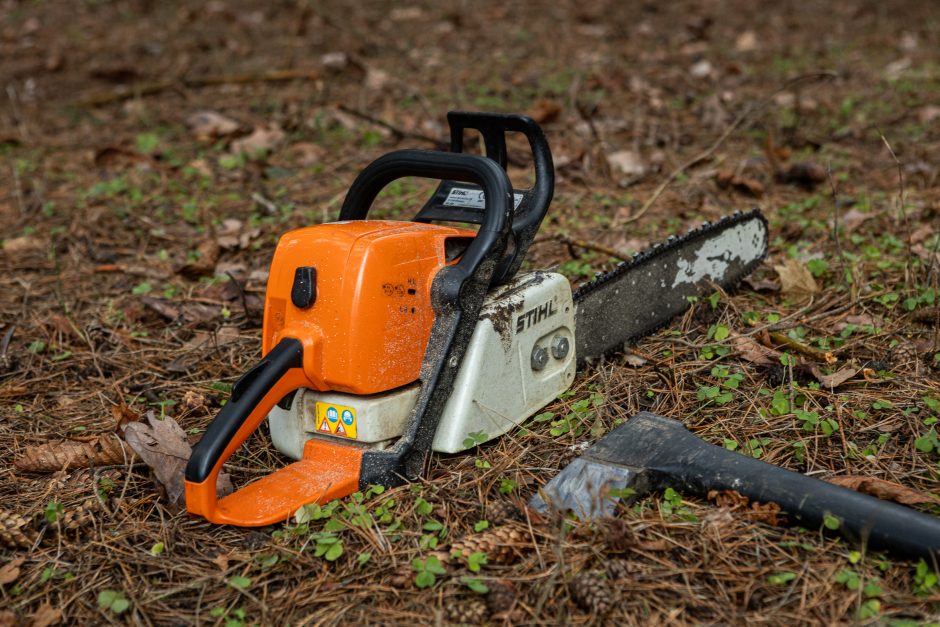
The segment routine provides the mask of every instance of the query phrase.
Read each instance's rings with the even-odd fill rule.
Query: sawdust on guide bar
[[[936,491],[936,434],[923,398],[938,390],[938,304],[904,302],[920,295],[936,250],[938,134],[935,10],[930,3],[871,4],[839,0],[831,3],[552,3],[386,6],[332,2],[278,6],[245,2],[134,5],[93,3],[13,4],[0,15],[0,72],[5,104],[0,115],[0,286],[0,436],[6,469],[0,476],[0,562],[16,580],[3,585],[0,622],[82,624],[125,621],[164,625],[196,622],[386,624],[463,620],[518,624],[882,623],[932,620],[939,596],[910,563],[886,560],[817,534],[768,524],[703,500],[654,495],[618,517],[622,528],[538,519],[528,512],[488,520],[493,502],[525,499],[592,440],[643,408],[680,419],[702,438],[817,477],[859,476],[892,481],[928,497]],[[392,149],[446,143],[444,113],[451,108],[532,112],[543,118],[558,174],[555,200],[528,262],[531,268],[558,267],[577,283],[613,267],[604,250],[627,254],[709,220],[759,203],[771,221],[771,256],[747,288],[694,308],[637,347],[646,361],[628,368],[613,359],[580,375],[572,394],[545,408],[556,415],[464,456],[433,456],[425,481],[364,500],[375,518],[385,502],[391,521],[324,532],[325,521],[253,530],[209,526],[167,506],[144,464],[89,467],[55,473],[21,472],[13,463],[29,447],[114,432],[111,404],[171,415],[192,438],[217,412],[235,378],[259,358],[261,302],[273,243],[287,229],[333,219],[353,176],[375,157]],[[431,588],[416,588],[413,561],[506,527],[514,531],[512,562],[469,569],[464,559],[453,560]],[[260,432],[230,464],[237,486],[285,464]],[[433,186],[411,180],[387,192],[378,207],[388,217],[409,217]],[[799,258],[819,288],[811,294],[780,294],[772,267]],[[715,365],[744,376],[725,404],[699,400],[699,389],[722,385]],[[839,424],[830,437],[794,414],[770,411],[778,403],[805,399],[799,410]],[[233,149],[233,142],[277,127],[285,134],[255,155]],[[771,332],[840,359],[834,367],[772,339]],[[227,119],[217,130],[189,128],[186,120],[208,110]],[[707,356],[712,328],[727,327],[729,354]],[[344,550],[334,562],[316,554],[331,532]],[[820,382],[849,363],[861,369],[844,381]],[[672,180],[639,220],[631,221],[673,172]],[[525,162],[510,161],[510,173],[524,176]],[[466,579],[478,579],[489,592],[472,591]],[[749,106],[754,110],[716,145]],[[577,406],[597,393],[604,402]]]

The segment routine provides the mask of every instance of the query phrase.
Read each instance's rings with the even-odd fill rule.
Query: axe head
[[[617,503],[622,500],[627,505],[659,486],[660,468],[676,459],[676,453],[701,446],[701,442],[678,421],[646,412],[641,412],[605,436],[567,466],[530,500],[530,507],[541,513],[552,511],[563,513],[570,511],[582,519],[612,516]]]

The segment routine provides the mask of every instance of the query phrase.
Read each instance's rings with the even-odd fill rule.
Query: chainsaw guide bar
[[[767,254],[768,232],[766,220],[758,209],[728,216],[713,224],[706,223],[681,237],[673,237],[638,254],[630,262],[623,262],[614,269],[578,287],[573,296],[576,307],[576,350],[579,366],[583,367],[590,360],[610,355],[663,327],[688,308],[691,298],[713,289],[710,283],[727,290],[732,289],[762,261]]]

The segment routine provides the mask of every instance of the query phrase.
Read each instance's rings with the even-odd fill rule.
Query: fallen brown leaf
[[[896,502],[905,505],[928,504],[940,505],[940,499],[923,493],[894,482],[872,477],[853,475],[846,475],[828,478],[829,483],[850,489],[882,499]]]
[[[810,162],[797,162],[778,174],[778,180],[783,183],[797,185],[806,189],[811,189],[820,183],[826,181],[828,177],[828,173],[826,168],[818,164]]]
[[[558,119],[561,112],[561,106],[555,101],[543,98],[536,101],[527,114],[538,124],[543,125],[553,122]]]
[[[182,324],[199,324],[214,320],[220,316],[222,306],[189,301],[181,302],[159,297],[143,296],[140,302],[169,320]]]
[[[140,421],[141,415],[138,413],[123,403],[119,405],[111,405],[111,411],[112,415],[115,420],[115,431],[119,434],[123,432],[127,424]]]
[[[827,375],[823,373],[821,368],[814,364],[809,369],[821,385],[831,389],[835,388],[851,379],[859,373],[861,369],[858,365],[852,364],[847,364],[834,373]]]
[[[223,553],[218,554],[212,561],[212,562],[217,565],[219,569],[223,572],[227,571],[229,564],[229,556]]]
[[[760,365],[765,365],[780,364],[781,353],[771,348],[766,347],[760,344],[751,337],[733,334],[731,338],[731,344],[740,357],[745,360]]]
[[[775,265],[774,268],[780,278],[781,284],[781,291],[785,294],[808,295],[816,293],[819,289],[812,275],[803,263],[794,259],[786,258],[781,265]]]
[[[61,609],[54,608],[47,602],[41,605],[31,617],[30,627],[48,627],[59,623],[62,619],[63,613]]]
[[[775,292],[780,291],[781,287],[779,282],[768,279],[754,279],[747,277],[742,280],[746,284],[754,291],[768,291]]]
[[[5,585],[13,582],[20,576],[20,566],[24,563],[25,559],[24,557],[16,557],[0,568],[0,585]]]
[[[251,158],[263,155],[272,151],[280,145],[286,137],[284,132],[277,125],[273,125],[267,128],[263,127],[257,127],[250,135],[233,141],[231,145],[231,153],[236,155],[243,154]]]
[[[742,515],[749,520],[776,526],[782,524],[781,509],[777,503],[771,502],[766,503],[752,502],[745,496],[733,490],[724,490],[720,491],[712,490],[707,495],[708,500],[714,501],[717,506]]]
[[[214,272],[221,253],[221,248],[218,242],[213,238],[209,238],[200,243],[196,250],[196,259],[183,265],[177,269],[178,273],[191,278],[197,278],[215,273]]]
[[[737,191],[759,198],[764,194],[765,189],[763,184],[755,178],[742,176],[729,169],[724,169],[717,173],[715,179],[720,188],[731,188]]]
[[[183,506],[184,502],[184,471],[192,452],[184,431],[172,417],[158,419],[153,412],[148,412],[144,421],[129,424],[125,429],[125,438],[130,446],[153,471],[157,480],[164,488],[170,504]],[[219,496],[233,492],[233,487],[228,473],[220,473],[217,484]]]
[[[233,119],[225,116],[214,111],[201,111],[193,114],[187,118],[186,124],[190,129],[197,140],[204,141],[208,141],[229,136],[237,132],[241,127],[240,123]]]
[[[105,434],[92,437],[86,441],[68,440],[55,440],[41,445],[27,447],[21,455],[14,460],[14,464],[18,469],[31,472],[50,472],[90,466],[98,466],[122,464],[132,461],[135,457],[133,451],[126,447],[123,441],[116,434]]]
[[[95,166],[99,168],[108,169],[124,169],[134,167],[139,167],[151,169],[156,167],[156,163],[153,158],[136,151],[127,149],[117,146],[106,146],[95,151],[92,158]]]

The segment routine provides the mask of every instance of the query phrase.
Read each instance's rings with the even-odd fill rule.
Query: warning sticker
[[[484,209],[485,194],[484,191],[477,189],[455,187],[451,189],[443,203],[444,206]],[[524,194],[518,192],[514,194],[514,208],[517,210],[522,201]]]
[[[316,431],[353,439],[357,439],[356,413],[354,408],[346,406],[321,402],[316,402]]]

